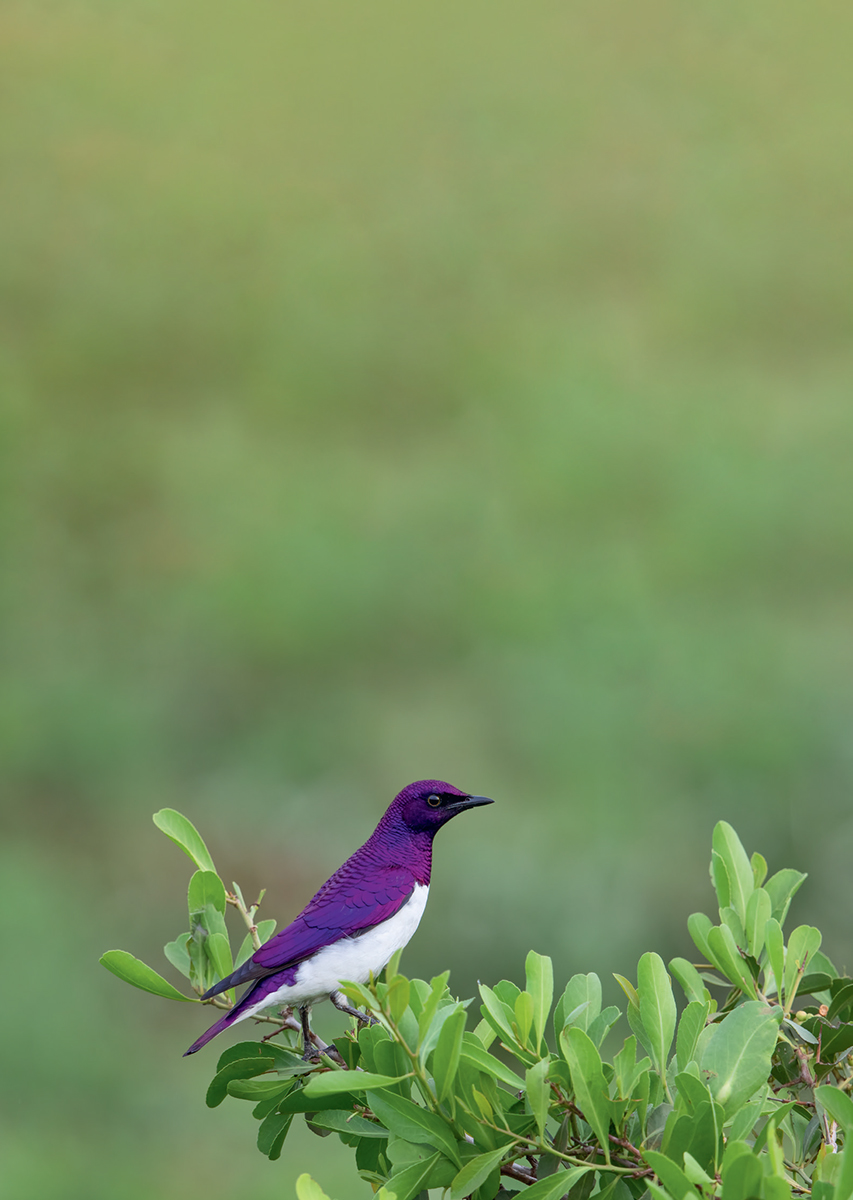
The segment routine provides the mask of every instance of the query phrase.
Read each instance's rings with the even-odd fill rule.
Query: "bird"
[[[365,1021],[368,1016],[347,1005],[339,989],[342,980],[362,983],[379,974],[394,954],[408,943],[420,923],[429,894],[433,839],[438,830],[452,818],[469,809],[493,803],[489,797],[473,795],[440,780],[421,780],[404,787],[391,803],[369,839],[334,872],[292,922],[253,953],[251,957],[201,995],[204,1001],[245,982],[250,985],[233,1007],[193,1043],[183,1056],[194,1054],[225,1029],[268,1008],[299,1008],[305,1059],[312,1058],[310,1019],[311,1006],[328,998],[338,1010]]]

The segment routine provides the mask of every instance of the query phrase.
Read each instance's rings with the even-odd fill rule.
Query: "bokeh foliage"
[[[534,928],[560,973],[626,971],[638,943],[684,954],[677,912],[691,901],[709,827],[726,816],[773,861],[795,861],[817,881],[802,901],[840,967],[849,966],[847,915],[838,900],[853,849],[850,797],[851,436],[849,14],[825,3],[694,6],[585,0],[567,5],[302,6],[187,0],[9,0],[0,14],[0,157],[0,744],[5,936],[27,989],[2,1040],[4,1172],[15,1196],[107,1197],[182,1194],[189,1179],[214,1199],[238,1179],[273,1188],[223,1132],[203,1165],[187,1163],[183,1147],[205,1127],[186,1116],[198,1079],[176,1057],[188,1039],[180,1014],[156,1019],[132,999],[117,1008],[94,963],[105,943],[158,947],[175,933],[146,903],[178,877],[155,837],[135,833],[152,808],[173,805],[205,822],[219,864],[250,886],[268,881],[267,914],[285,920],[365,834],[400,785],[436,774],[498,798],[489,820],[439,842],[434,896],[405,968],[428,976],[447,966],[465,995],[476,977],[517,976]],[[56,1131],[50,1158],[40,1153],[45,1125]]]

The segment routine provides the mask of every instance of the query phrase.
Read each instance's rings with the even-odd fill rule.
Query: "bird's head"
[[[399,793],[392,805],[398,816],[407,827],[414,831],[433,833],[451,818],[468,809],[493,803],[491,799],[481,796],[474,796],[440,780],[422,780],[410,784]]]

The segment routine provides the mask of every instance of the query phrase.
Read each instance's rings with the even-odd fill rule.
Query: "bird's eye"
[[[435,794],[430,794],[427,798],[427,803],[432,807],[438,807],[441,803],[441,799],[439,795]]]

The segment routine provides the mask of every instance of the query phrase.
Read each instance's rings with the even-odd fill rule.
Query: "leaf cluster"
[[[468,1029],[468,1002],[451,995],[447,971],[428,982],[403,976],[395,958],[381,979],[342,987],[351,1001],[377,1018],[372,1026],[355,1022],[315,1064],[303,1062],[290,1014],[274,1017],[276,1041],[245,1041],[223,1052],[206,1097],[210,1107],[230,1097],[250,1102],[258,1125],[258,1148],[275,1160],[297,1115],[318,1137],[336,1136],[354,1151],[356,1171],[373,1185],[379,1200],[412,1200],[438,1188],[452,1200],[487,1200],[519,1193],[532,1200],[686,1200],[782,1200],[811,1194],[817,1200],[850,1200],[853,1194],[853,980],[840,975],[820,948],[820,932],[805,925],[783,933],[790,902],[806,876],[788,869],[769,877],[761,855],[748,858],[733,828],[722,821],[714,831],[710,874],[718,901],[719,923],[696,913],[687,922],[702,961],[642,954],[635,983],[619,975],[630,1033],[610,1059],[604,1053],[605,1039],[622,1015],[619,1007],[603,1007],[601,982],[595,974],[575,975],[555,999],[552,960],[533,951],[527,957],[523,989],[509,981],[480,986],[479,1021]],[[198,834],[184,817],[166,810],[154,819],[197,863],[189,888],[190,930],[165,947],[166,958],[188,977],[197,994],[232,968],[224,916],[226,903],[237,907],[250,929],[235,961],[249,953],[260,932],[238,889],[227,893]],[[158,974],[123,951],[111,951],[101,961],[129,983],[172,999],[187,999]],[[320,1186],[304,1174],[297,1182],[298,1200],[325,1200]],[[672,986],[673,976],[685,995],[680,1016]]]

